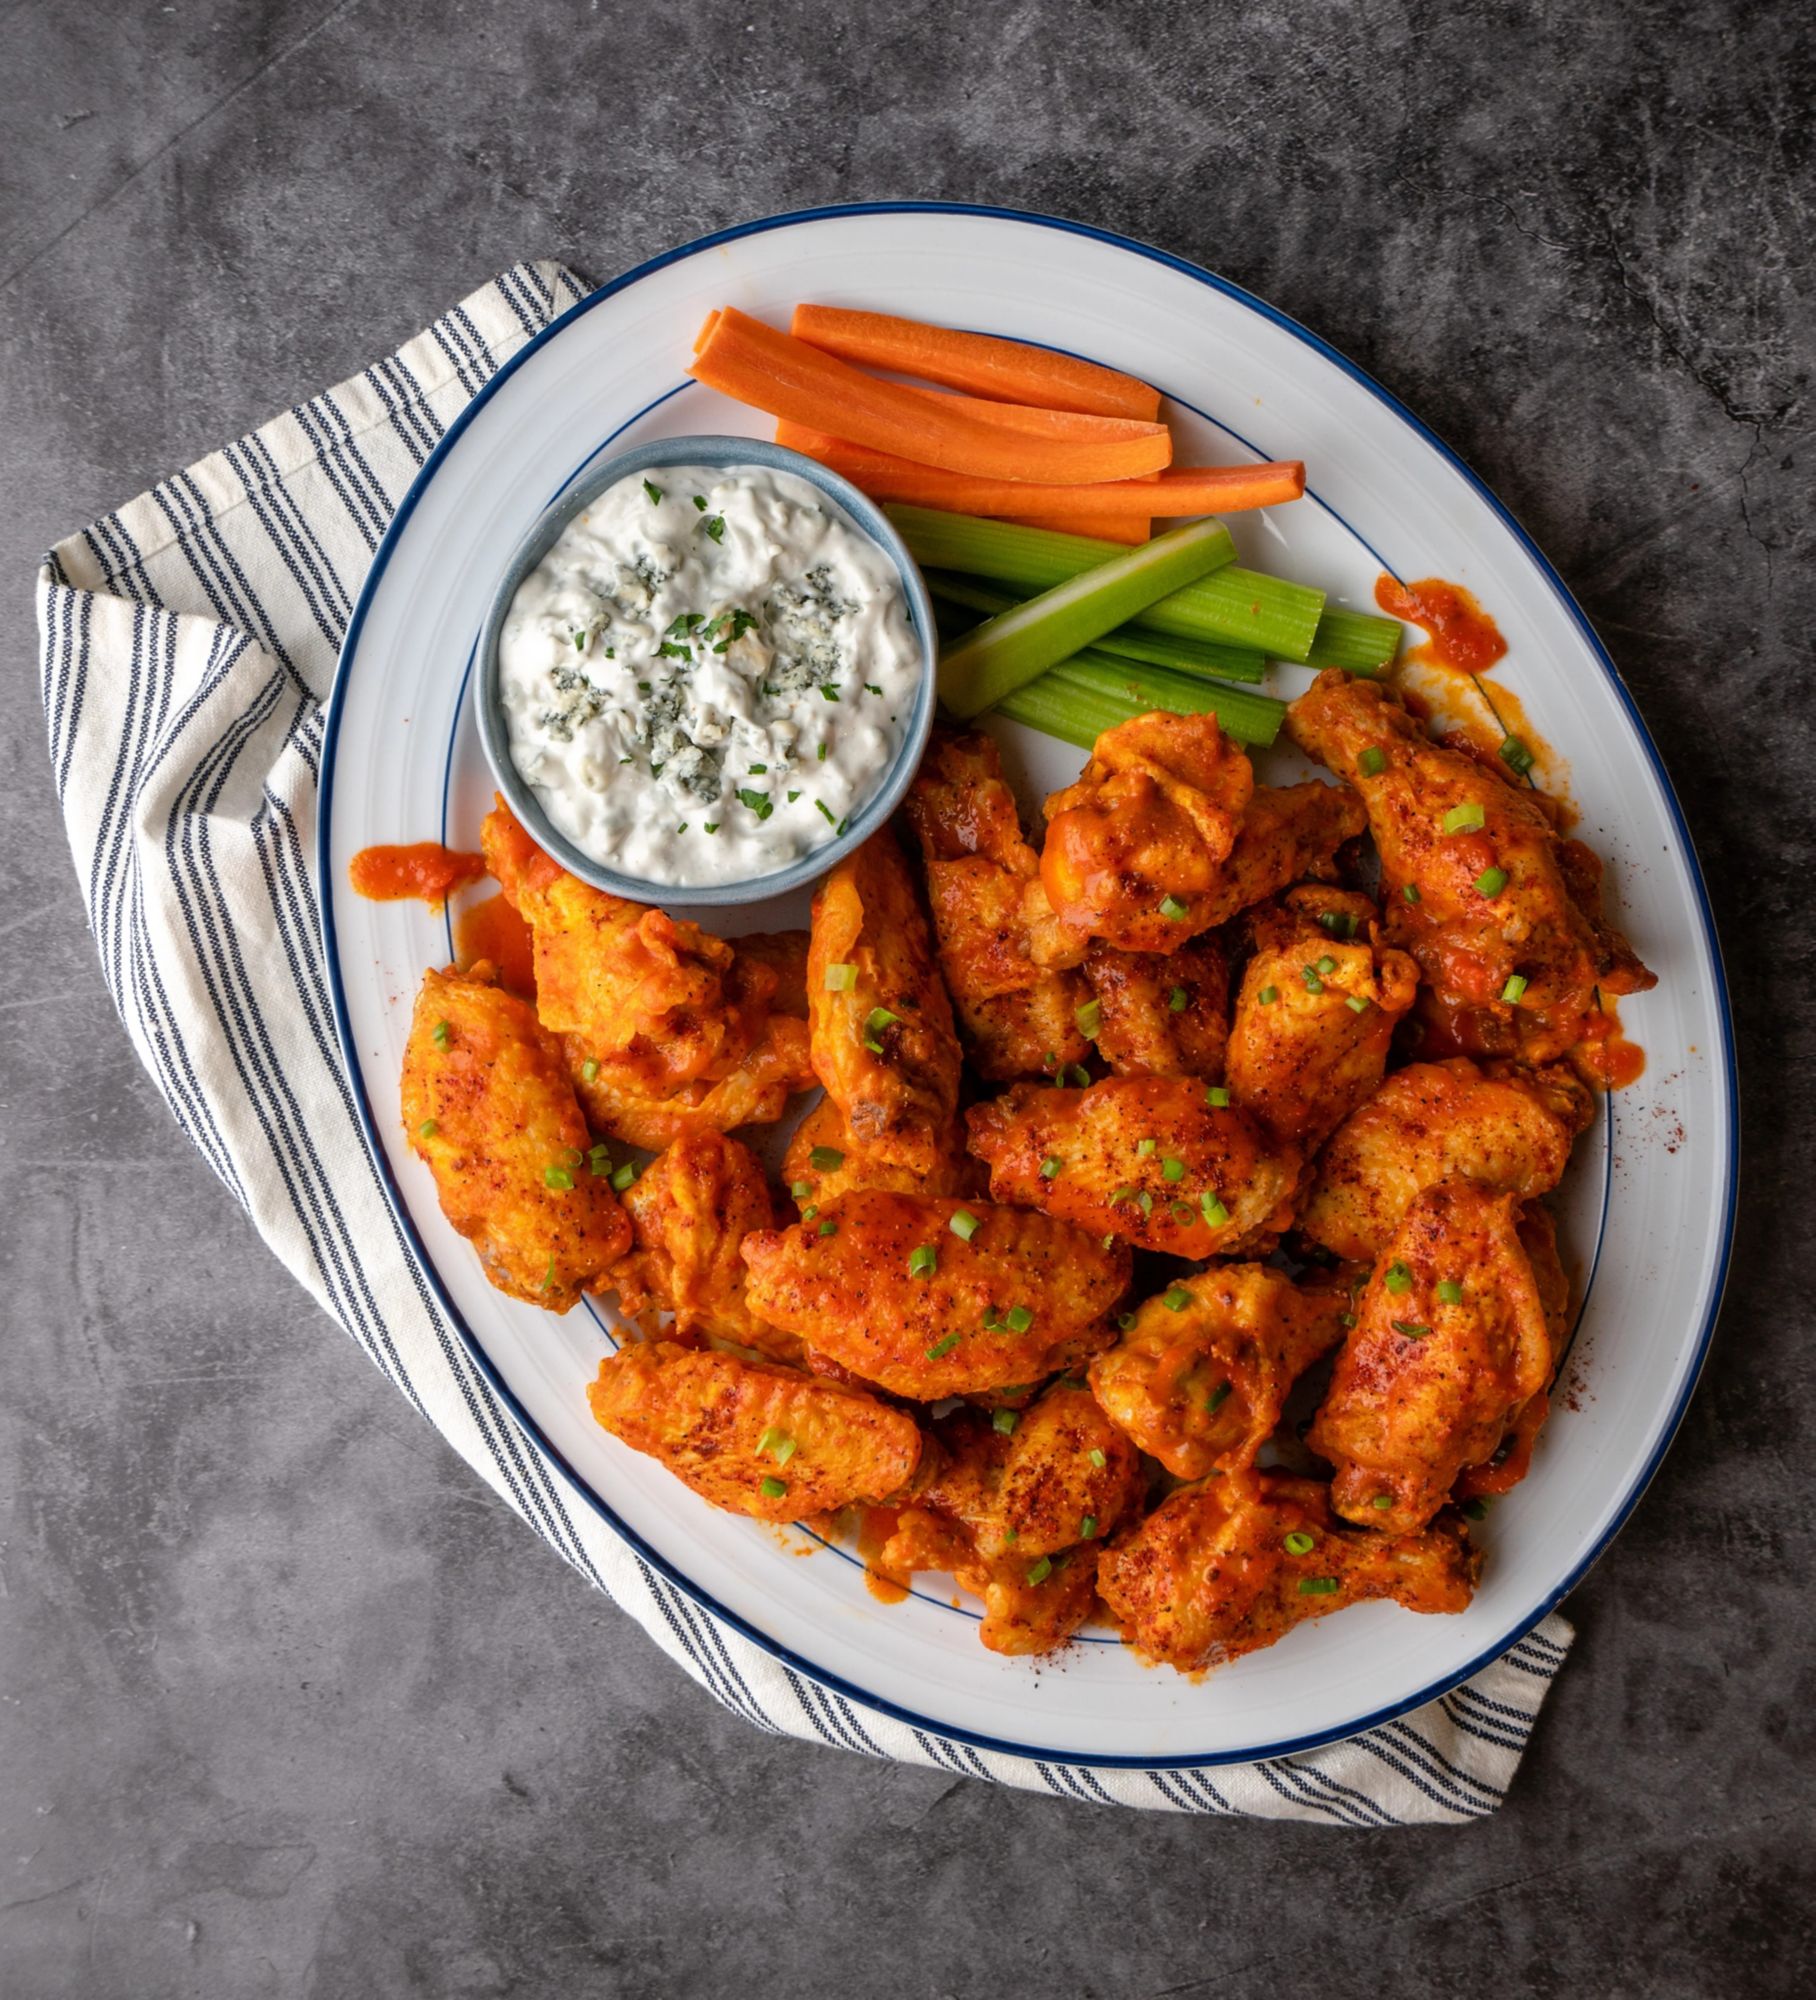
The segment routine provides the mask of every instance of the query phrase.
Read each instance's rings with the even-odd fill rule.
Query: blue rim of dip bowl
[[[516,547],[494,595],[480,640],[473,699],[481,742],[497,788],[534,842],[576,877],[598,888],[641,902],[734,906],[786,894],[816,880],[878,830],[899,806],[926,749],[934,718],[937,645],[932,604],[924,580],[900,535],[878,506],[841,476],[803,455],[765,440],[725,435],[695,435],[655,439],[602,462],[546,509]],[[690,465],[722,469],[753,468],[792,474],[816,488],[855,531],[883,550],[896,570],[920,656],[920,678],[906,729],[887,774],[839,835],[782,868],[757,876],[707,883],[673,884],[625,873],[587,854],[552,824],[533,788],[513,763],[499,687],[501,630],[518,589],[576,515],[612,485],[655,468]]]

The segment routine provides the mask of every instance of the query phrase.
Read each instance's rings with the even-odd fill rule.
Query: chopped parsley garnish
[[[767,793],[748,788],[740,788],[737,793],[740,803],[755,814],[759,821],[767,820],[773,812],[773,801]]]
[[[714,515],[706,519],[699,524],[715,543],[721,542],[724,536],[725,526],[722,516]]]

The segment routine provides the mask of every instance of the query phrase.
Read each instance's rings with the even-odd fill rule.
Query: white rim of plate
[[[620,1537],[675,1587],[777,1661],[853,1701],[917,1729],[995,1753],[1090,1769],[1195,1769],[1297,1754],[1360,1735],[1441,1698],[1517,1645],[1575,1588],[1616,1539],[1671,1447],[1706,1363],[1730,1268],[1738,1186],[1739,1116],[1732,1013],[1726,972],[1700,861],[1664,761],[1614,662],[1562,579],[1515,516],[1475,472],[1390,391],[1321,337],[1251,293],[1188,260],[1112,231],[1031,211],[950,202],[904,201],[822,206],[755,219],[697,238],[643,262],[586,295],[507,359],[453,419],[408,489],[380,541],[343,639],[324,725],[316,845],[318,909],[336,1034],[364,1139],[395,1218],[423,1278],[478,1369],[526,1436]],[[1556,1585],[1471,1660],[1375,1711],[1303,1736],[1232,1750],[1164,1756],[1093,1754],[1000,1739],[908,1710],[804,1657],[715,1599],[628,1525],[544,1433],[455,1306],[416,1228],[380,1138],[355,1047],[338,953],[331,878],[332,797],[339,726],[362,628],[397,543],[420,500],[466,428],[509,378],[572,322],[658,271],[732,242],[800,224],[867,215],[938,215],[1002,220],[1077,236],[1149,260],[1221,294],[1308,347],[1381,403],[1479,496],[1551,592],[1612,690],[1649,765],[1670,818],[1708,952],[1720,1049],[1716,1067],[1726,1118],[1722,1205],[1714,1270],[1690,1364],[1649,1454],[1614,1507],[1602,1536]],[[1342,524],[1390,572],[1366,536],[1339,515]]]

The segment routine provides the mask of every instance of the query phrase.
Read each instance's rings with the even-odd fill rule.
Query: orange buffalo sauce
[[[423,842],[405,845],[367,847],[355,855],[349,865],[349,877],[355,892],[368,899],[389,901],[419,899],[439,909],[455,891],[480,878],[486,871],[482,856],[451,850],[437,843]]]
[[[1611,1091],[1630,1086],[1644,1073],[1646,1057],[1643,1048],[1627,1039],[1613,1003],[1604,997],[1600,1013],[1591,1016],[1582,1039],[1571,1052],[1573,1061],[1592,1085]]]
[[[523,998],[534,999],[536,991],[531,927],[503,894],[497,894],[470,905],[458,915],[455,925],[456,961],[463,970],[482,959],[492,962],[504,987]]]
[[[875,1505],[862,1508],[856,1540],[858,1552],[865,1562],[866,1586],[872,1596],[881,1602],[892,1604],[904,1601],[909,1593],[903,1585],[880,1572],[874,1562],[895,1531],[898,1519],[898,1509]]]
[[[1407,585],[1385,572],[1377,578],[1374,590],[1375,601],[1385,615],[1423,627],[1430,636],[1424,651],[1438,663],[1463,673],[1478,674],[1490,669],[1507,652],[1507,644],[1494,621],[1466,588],[1440,579],[1425,579]]]

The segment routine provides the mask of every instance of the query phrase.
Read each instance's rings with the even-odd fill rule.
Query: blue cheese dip
[[[499,688],[512,760],[558,829],[587,855],[626,874],[675,887],[755,878],[786,866],[831,841],[885,780],[911,720],[922,662],[890,556],[847,522],[814,486],[797,476],[756,467],[716,469],[678,465],[632,475],[604,491],[575,518],[518,588],[500,631]]]

